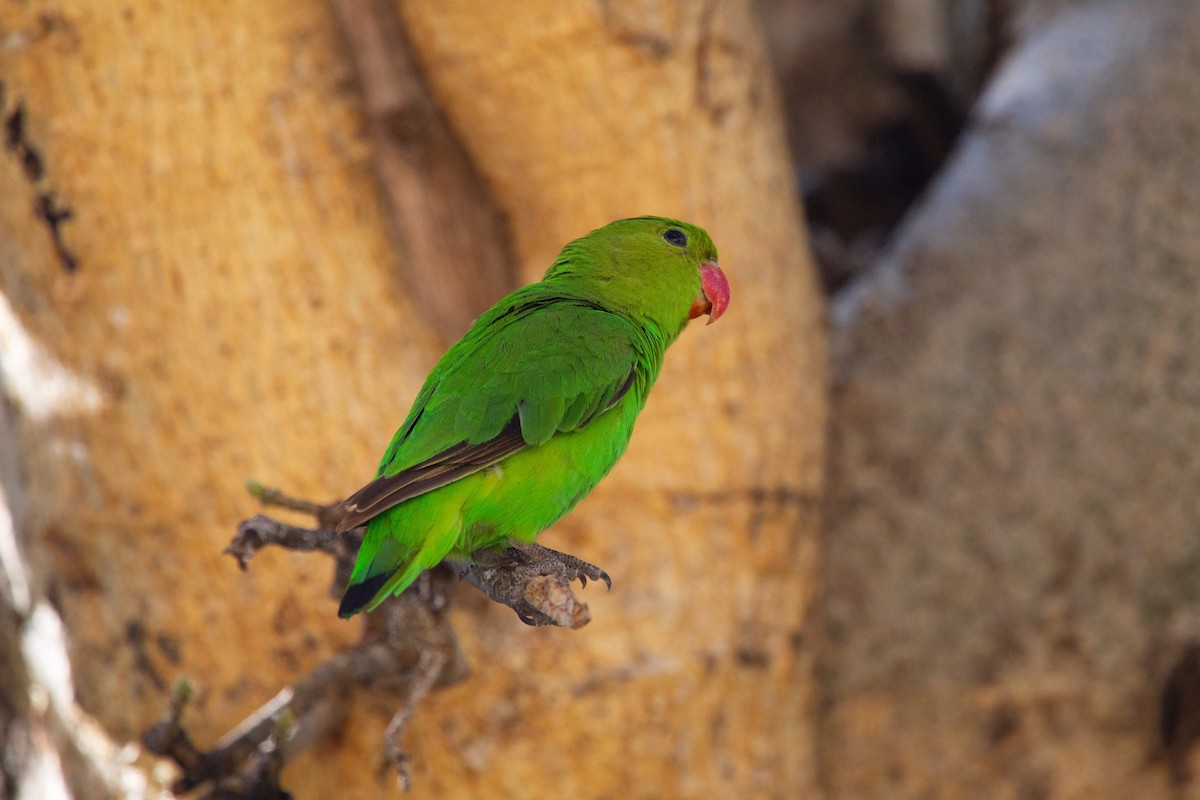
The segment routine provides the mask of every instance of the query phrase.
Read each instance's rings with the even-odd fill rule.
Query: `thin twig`
[[[409,767],[412,758],[400,745],[400,737],[418,705],[435,686],[445,664],[445,655],[435,651],[423,651],[416,669],[416,676],[412,682],[406,699],[389,723],[384,735],[385,750],[386,758],[396,771],[398,783],[402,790],[407,791],[411,788],[412,779]]]
[[[313,516],[317,520],[319,528],[333,530],[345,515],[345,510],[341,499],[327,504],[320,504],[285,494],[282,490],[265,486],[257,481],[247,481],[246,488],[249,494],[259,500],[263,506],[284,508]]]
[[[240,523],[236,534],[224,552],[235,557],[244,571],[250,561],[264,546],[273,545],[297,552],[318,551],[334,556],[338,561],[349,561],[351,565],[361,543],[362,530],[341,534],[326,528],[308,529],[288,524],[260,514]]]

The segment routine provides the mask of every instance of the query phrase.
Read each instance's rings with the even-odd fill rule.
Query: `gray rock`
[[[875,275],[843,296],[834,309],[835,396],[825,571],[822,767],[830,797],[1170,797],[1185,780],[1192,712],[1178,700],[1200,692],[1163,690],[1200,639],[1200,104],[1200,3],[1154,2],[1096,2],[1062,11],[1018,46],[992,84],[959,151]]]

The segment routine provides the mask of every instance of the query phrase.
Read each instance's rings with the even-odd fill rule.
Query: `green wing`
[[[482,316],[463,339],[453,346],[430,374],[406,420],[387,449],[376,478],[345,501],[347,515],[338,526],[339,532],[355,528],[402,502],[479,471],[523,449],[541,444],[557,433],[579,429],[613,406],[634,384],[639,354],[637,329],[627,319],[581,298],[549,295],[545,284],[534,284],[510,295]]]

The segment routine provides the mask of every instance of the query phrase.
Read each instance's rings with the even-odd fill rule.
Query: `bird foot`
[[[568,582],[578,580],[585,588],[589,579],[595,582],[603,582],[610,591],[612,584],[610,576],[602,569],[575,556],[548,548],[536,543],[514,543],[510,549],[517,550],[531,560],[525,568],[530,569],[534,575],[550,574],[544,570],[549,567],[558,575]]]
[[[460,567],[460,577],[479,588],[492,599],[513,608],[524,623],[535,626],[548,625],[577,628],[591,620],[587,605],[575,599],[570,587],[570,581],[579,580],[585,587],[588,579],[602,581],[611,589],[611,579],[605,571],[579,558],[535,544],[515,543],[503,550],[484,550],[473,553],[473,563]]]

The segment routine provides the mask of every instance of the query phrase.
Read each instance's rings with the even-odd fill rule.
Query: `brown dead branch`
[[[443,568],[423,575],[414,586],[367,615],[362,639],[350,649],[329,659],[255,711],[206,751],[195,746],[181,720],[191,695],[190,685],[180,681],[173,692],[167,717],[144,732],[143,741],[148,751],[175,761],[182,773],[171,788],[179,795],[207,784],[207,800],[253,800],[289,797],[278,783],[282,765],[343,722],[350,694],[359,689],[395,697],[399,705],[384,735],[385,754],[403,788],[409,787],[408,756],[400,745],[400,736],[418,705],[430,691],[462,681],[469,671],[446,615],[454,574]],[[476,563],[456,566],[457,575],[492,599],[511,607],[526,624],[579,628],[591,619],[586,605],[576,599],[569,584],[573,579],[611,582],[603,571],[574,557],[536,545],[525,545],[476,555]],[[340,536],[331,529],[340,517],[340,502],[322,506],[252,484],[249,490],[267,504],[313,514],[322,527],[311,529],[291,525],[261,514],[242,522],[227,549],[243,570],[263,547],[275,546],[294,551],[327,553],[335,558],[334,596],[343,593],[363,536],[361,529]]]

